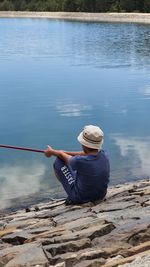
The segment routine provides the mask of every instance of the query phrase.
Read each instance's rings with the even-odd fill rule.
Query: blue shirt
[[[71,157],[69,163],[71,167],[74,171],[76,171],[75,183],[75,187],[79,200],[80,201],[84,202],[91,201],[95,201],[99,199],[103,199],[107,193],[107,189],[109,181],[110,170],[108,157],[104,150],[100,150],[97,155],[93,155],[75,156]]]

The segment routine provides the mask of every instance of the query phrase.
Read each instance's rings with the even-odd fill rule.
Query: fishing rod
[[[38,149],[30,148],[22,147],[14,146],[4,145],[0,145],[0,148],[5,148],[12,149],[21,150],[34,152],[43,153],[46,151]]]

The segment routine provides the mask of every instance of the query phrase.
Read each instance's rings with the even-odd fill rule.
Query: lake
[[[103,147],[109,153],[111,168],[111,175],[110,184],[117,184],[145,178],[150,176],[150,125],[149,121],[150,115],[150,25],[117,23],[105,23],[79,22],[45,19],[1,18],[0,25],[0,144],[46,149],[48,144],[55,148],[67,150],[80,150],[80,144],[75,139],[84,126],[90,124],[99,125],[105,133],[105,141]],[[0,148],[0,208],[8,207],[16,202],[16,198],[23,198],[28,204],[37,199],[42,200],[55,195],[59,197],[64,196],[64,192],[55,178],[52,166],[54,158],[47,159],[43,154],[16,150],[4,149]]]

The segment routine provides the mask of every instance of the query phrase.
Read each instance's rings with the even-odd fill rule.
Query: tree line
[[[76,12],[146,12],[150,13],[150,0],[0,0],[0,10],[3,11],[55,11]]]

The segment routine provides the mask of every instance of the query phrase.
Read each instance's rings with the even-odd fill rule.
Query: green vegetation
[[[56,11],[77,12],[150,12],[150,0],[0,0],[0,10],[3,11]]]

